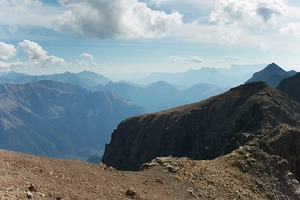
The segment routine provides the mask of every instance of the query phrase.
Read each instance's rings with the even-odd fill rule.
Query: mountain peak
[[[245,82],[248,83],[258,81],[264,81],[269,85],[274,88],[276,88],[282,80],[295,74],[292,72],[287,72],[281,68],[281,67],[274,63],[272,63],[265,67],[264,69],[253,74],[252,78]]]
[[[281,67],[274,63],[269,64],[265,69],[262,70],[264,71],[268,71],[277,72],[278,74],[278,72],[282,73],[286,73],[286,71],[281,68]]]

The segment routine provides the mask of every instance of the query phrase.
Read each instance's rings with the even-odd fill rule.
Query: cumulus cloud
[[[276,26],[278,17],[282,16],[285,12],[285,6],[281,0],[254,0],[250,1],[246,0],[218,0],[213,11],[210,13],[209,17],[211,22],[221,25],[228,25],[238,27],[248,31],[254,32],[258,32],[265,31]]]
[[[93,60],[94,60],[94,59],[93,55],[92,55],[88,53],[82,53],[80,56],[80,58],[84,59]]]
[[[155,5],[157,7],[162,6],[160,5],[164,4],[168,2],[171,2],[171,0],[149,0],[148,2],[151,4]]]
[[[78,0],[60,0],[61,5],[68,9],[65,13],[55,18],[52,22],[53,27],[55,30],[72,32],[82,37],[97,38],[156,38],[163,37],[169,34],[174,28],[183,24],[182,19],[183,16],[178,12],[173,12],[169,14],[162,11],[158,11],[150,9],[145,2],[141,2],[137,0],[104,0],[100,1],[88,0],[84,1]]]
[[[170,61],[174,63],[192,64],[192,63],[196,64],[194,63],[202,63],[203,61],[203,59],[201,57],[197,56],[183,57],[175,56],[171,56],[167,59]]]
[[[7,44],[2,42],[0,42],[0,60],[7,60],[15,56],[16,52],[16,47],[15,49],[14,45]]]
[[[19,43],[18,46],[24,53],[28,59],[29,62],[40,65],[40,66],[59,65],[63,65],[65,64],[65,60],[63,58],[59,58],[54,56],[49,56],[47,52],[37,43],[28,40],[24,40],[24,41]]]
[[[289,23],[285,26],[280,29],[280,33],[286,35],[288,35],[296,37],[300,37],[300,23],[294,22],[293,23]]]
[[[86,66],[89,64],[84,60],[76,60],[76,63],[80,66]]]

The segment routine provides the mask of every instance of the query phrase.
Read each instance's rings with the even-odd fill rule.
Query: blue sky
[[[287,70],[294,69],[300,71],[300,2],[295,0],[184,0],[88,0],[84,1],[78,0],[0,0],[0,71],[7,71],[12,70],[32,74],[45,74],[69,71],[76,72],[84,70],[88,70],[97,72],[115,80],[126,79],[133,79],[144,76],[153,72],[177,72],[204,67],[217,67],[228,68],[233,64],[254,64],[275,62]]]

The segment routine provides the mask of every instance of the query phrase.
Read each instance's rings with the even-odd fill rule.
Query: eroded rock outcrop
[[[137,170],[144,163],[158,156],[166,156],[170,155],[178,157],[187,157],[199,160],[212,159],[236,149],[240,146],[252,139],[270,132],[273,128],[283,123],[298,128],[300,120],[300,106],[286,95],[275,89],[270,88],[264,82],[254,82],[236,87],[225,93],[200,102],[156,113],[134,117],[123,121],[113,133],[111,142],[106,147],[103,162],[107,165],[123,170]],[[236,136],[243,133],[249,133],[250,138],[233,142]]]

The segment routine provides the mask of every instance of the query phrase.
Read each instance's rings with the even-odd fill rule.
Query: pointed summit
[[[263,81],[267,83],[270,86],[274,88],[276,88],[282,80],[291,76],[295,74],[294,72],[288,72],[282,69],[281,67],[274,63],[272,63],[270,64],[262,70],[253,74],[252,78],[245,82],[248,83],[258,81]]]

